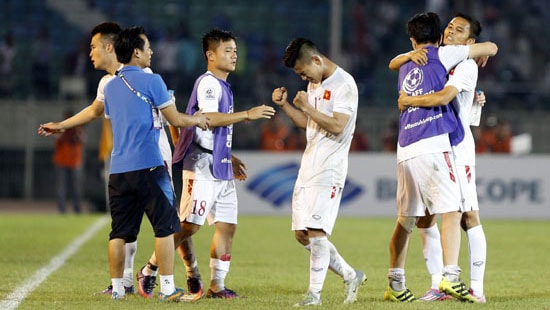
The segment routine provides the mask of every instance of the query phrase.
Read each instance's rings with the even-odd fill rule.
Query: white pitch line
[[[48,265],[44,266],[39,270],[24,283],[8,295],[4,300],[0,301],[0,309],[7,310],[16,309],[22,301],[52,273],[64,265],[65,261],[77,252],[81,246],[109,221],[109,217],[105,216],[102,216],[87,230],[64,249],[60,254],[53,258],[51,260]]]

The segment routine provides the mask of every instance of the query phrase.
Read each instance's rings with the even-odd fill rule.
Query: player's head
[[[323,57],[316,46],[311,40],[303,38],[295,38],[287,45],[282,61],[285,66],[293,69],[303,80],[307,80],[313,83],[318,83],[322,81],[323,77]]]
[[[129,28],[128,28],[121,31],[115,43],[115,49],[118,61],[121,63],[126,64],[135,59],[137,65],[143,68],[150,66],[152,52],[148,38],[146,37],[144,28],[140,26],[134,26]]]
[[[89,56],[93,64],[95,69],[102,70],[106,70],[111,64],[116,62],[116,56],[114,53],[114,43],[121,29],[118,24],[111,22],[105,22],[94,27],[91,32],[90,51]]]
[[[237,50],[236,41],[237,37],[230,31],[218,29],[213,29],[204,35],[202,39],[202,47],[205,58],[209,66],[214,66],[218,70],[227,72],[231,72],[235,70],[237,58]]]
[[[99,34],[104,42],[113,44],[115,42],[116,38],[121,30],[121,28],[117,23],[111,22],[106,22],[97,25],[93,28],[91,32],[91,35],[92,39],[95,35]]]
[[[472,17],[458,12],[448,24],[444,30],[444,44],[449,45],[456,45],[460,44],[462,45],[471,44],[475,43],[478,38],[482,30],[480,22]]]
[[[413,44],[439,44],[441,37],[441,25],[440,20],[437,14],[430,12],[425,13],[420,13],[415,15],[408,20],[406,27],[407,32]]]

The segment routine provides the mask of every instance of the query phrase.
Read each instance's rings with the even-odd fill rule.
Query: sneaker
[[[460,280],[456,282],[451,282],[444,277],[443,278],[439,285],[439,290],[444,293],[458,299],[458,300],[463,301],[474,303],[478,303],[478,300],[468,292],[464,283]]]
[[[137,277],[138,285],[138,292],[142,297],[147,298],[152,298],[153,296],[153,291],[156,284],[155,282],[156,280],[156,276],[147,276],[142,273],[142,270],[145,266],[138,270],[136,277]]]
[[[413,302],[417,301],[412,292],[408,289],[406,289],[402,291],[395,291],[389,286],[388,286],[384,294],[384,300],[386,300],[396,302]]]
[[[200,299],[204,296],[204,291],[202,281],[198,278],[188,278],[187,282],[188,288],[188,292],[180,299],[183,301],[187,301],[192,302],[196,301]]]
[[[184,290],[179,288],[175,288],[174,292],[172,294],[168,295],[166,295],[161,292],[158,297],[160,301],[165,302],[170,301],[174,302],[178,302],[181,301],[182,296],[184,296]]]
[[[437,289],[429,289],[424,296],[418,299],[420,301],[426,302],[435,301],[442,301],[452,299],[452,296],[447,295]]]
[[[486,299],[484,295],[480,296],[475,295],[472,289],[470,288],[468,291],[470,294],[471,295],[476,299],[477,299],[478,304],[479,303],[486,303]]]
[[[113,292],[111,295],[111,299],[116,301],[117,300],[125,300],[126,298],[126,296],[124,295],[120,295],[116,292]]]
[[[207,298],[213,298],[228,299],[232,299],[237,298],[239,297],[236,292],[227,288],[225,288],[225,289],[219,292],[213,292],[210,288],[208,291],[206,295]]]
[[[346,297],[344,301],[344,304],[350,304],[354,303],[357,299],[357,295],[359,287],[364,283],[365,283],[367,279],[366,275],[362,271],[356,270],[356,277],[344,285],[346,286],[345,291]]]
[[[112,285],[109,285],[105,290],[94,293],[94,295],[100,294],[107,295],[112,295],[113,292],[112,287],[113,289]],[[126,287],[125,285],[125,293],[128,294],[134,294],[134,286]]]
[[[303,300],[300,302],[293,305],[296,307],[314,306],[318,306],[322,305],[322,302],[320,297],[316,297],[315,295],[310,292],[308,292],[305,296]]]

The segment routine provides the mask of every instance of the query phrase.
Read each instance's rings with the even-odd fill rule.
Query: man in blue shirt
[[[109,245],[109,262],[113,288],[112,299],[122,299],[125,293],[122,280],[124,261],[124,247],[126,239],[137,237],[144,212],[152,224],[155,235],[155,251],[159,259],[160,289],[159,299],[166,301],[179,301],[183,295],[183,290],[175,288],[173,275],[174,263],[174,243],[173,234],[180,230],[178,214],[174,204],[175,196],[158,146],[158,142],[161,125],[158,113],[162,113],[171,124],[178,127],[197,126],[204,129],[208,128],[208,119],[199,111],[192,116],[178,112],[161,77],[157,74],[147,74],[141,69],[150,66],[152,52],[149,42],[142,27],[132,27],[121,32],[115,43],[115,49],[118,61],[124,65],[117,73],[115,78],[105,86],[105,116],[111,120],[113,135],[113,146],[109,184],[109,197],[112,221]]]

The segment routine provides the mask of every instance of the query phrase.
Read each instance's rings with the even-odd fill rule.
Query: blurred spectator
[[[81,197],[81,178],[82,156],[82,151],[84,136],[84,132],[83,127],[75,127],[66,130],[60,135],[56,137],[53,157],[53,161],[56,169],[57,179],[57,188],[58,210],[61,214],[66,212],[66,203],[67,197],[71,197],[75,214],[81,213],[81,207],[80,203]],[[70,110],[64,111],[64,119],[71,117],[74,113]]]
[[[368,138],[366,133],[361,126],[357,126],[353,135],[353,138],[350,147],[350,152],[363,151],[368,151],[369,147]]]
[[[398,128],[399,124],[397,119],[391,119],[386,127],[382,132],[381,137],[382,147],[384,152],[396,152],[397,148],[398,138]]]
[[[13,92],[14,82],[15,76],[13,71],[14,61],[17,51],[16,41],[15,37],[12,32],[8,32],[5,36],[3,41],[0,44],[0,81],[1,79],[0,88],[0,97],[8,97],[12,96]]]
[[[40,29],[36,37],[32,42],[32,79],[33,93],[37,99],[47,99],[51,98],[50,69],[50,63],[52,60],[52,56],[53,52],[48,30],[45,28]]]
[[[307,140],[305,134],[305,130],[301,129],[298,127],[292,126],[292,127],[288,136],[286,140],[286,145],[285,149],[289,151],[302,151],[306,148]]]
[[[166,84],[169,89],[177,89],[178,71],[178,44],[176,40],[176,32],[173,30],[169,30],[159,41],[155,43],[153,47],[155,55],[152,66],[163,78]]]
[[[288,135],[288,128],[278,115],[280,114],[275,114],[270,121],[264,121],[261,127],[260,149],[263,151],[285,151],[285,141]]]
[[[512,132],[509,123],[505,120],[499,120],[494,114],[487,117],[484,128],[482,130],[478,141],[476,141],[476,151],[479,153],[510,153],[511,147]]]
[[[183,22],[179,28],[179,32],[177,36],[177,48],[178,46],[177,55],[178,79],[178,86],[174,86],[177,91],[177,93],[190,94],[194,83],[196,72],[198,68],[197,64],[201,62],[201,46],[196,41],[192,39],[189,33],[188,27]]]

